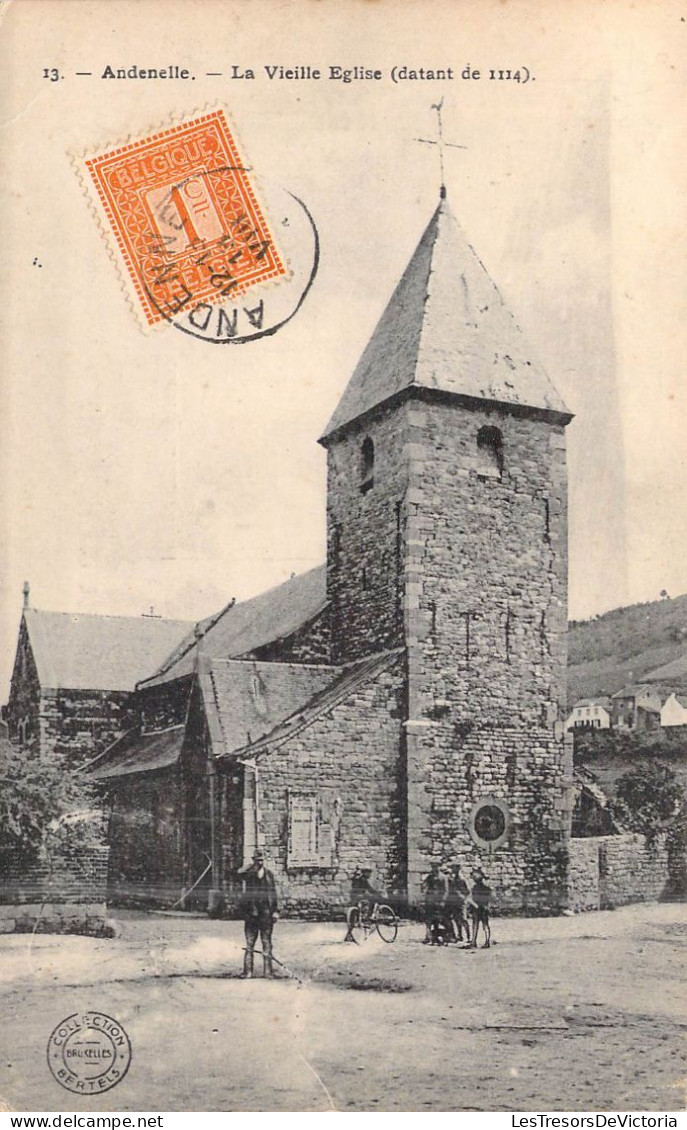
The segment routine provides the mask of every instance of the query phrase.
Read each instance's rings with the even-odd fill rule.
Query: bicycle
[[[385,943],[393,943],[396,939],[398,931],[398,918],[392,907],[374,901],[371,910],[368,903],[360,902],[351,908],[348,929],[350,935],[358,945],[365,941],[375,930]]]

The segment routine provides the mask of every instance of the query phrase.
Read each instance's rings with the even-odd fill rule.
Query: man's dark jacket
[[[253,865],[245,872],[243,877],[244,889],[240,904],[240,909],[244,918],[267,918],[278,911],[278,902],[275,882],[273,874],[265,867],[262,879],[258,875],[258,868]]]

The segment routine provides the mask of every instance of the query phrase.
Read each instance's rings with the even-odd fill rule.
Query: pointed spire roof
[[[429,389],[477,400],[532,409],[570,419],[572,415],[535,358],[497,288],[450,211],[443,187],[440,202],[385,310],[322,437],[322,442],[372,409],[413,388]]]

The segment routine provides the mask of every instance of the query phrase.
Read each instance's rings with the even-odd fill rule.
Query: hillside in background
[[[626,684],[641,681],[656,682],[664,699],[673,691],[687,693],[687,594],[672,598],[615,609],[589,621],[571,622],[568,633],[568,700],[570,704],[583,697],[613,694]]]

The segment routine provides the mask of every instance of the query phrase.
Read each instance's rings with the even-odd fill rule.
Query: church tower
[[[567,600],[567,562],[565,428],[572,416],[532,354],[497,289],[453,217],[442,188],[441,199],[321,439],[328,452],[328,592],[333,618],[334,662],[343,662],[403,645],[408,669],[402,774],[405,792],[406,837],[402,849],[409,897],[418,899],[420,879],[433,860],[483,866],[504,908],[555,909],[564,899],[569,828],[570,751],[564,736]]]

